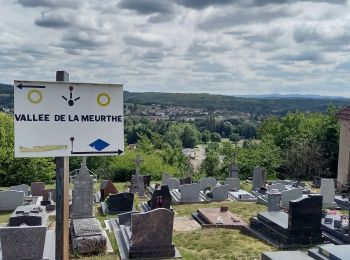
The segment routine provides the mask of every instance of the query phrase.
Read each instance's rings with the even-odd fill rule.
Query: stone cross
[[[136,166],[136,175],[140,175],[140,166],[143,161],[140,155],[137,155],[137,156],[134,162],[135,162]]]
[[[87,166],[86,161],[87,161],[87,157],[85,156],[83,157],[82,158],[81,165],[82,167],[86,167]]]

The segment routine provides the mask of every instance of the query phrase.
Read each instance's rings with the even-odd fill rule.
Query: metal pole
[[[69,260],[69,157],[56,157],[56,221],[56,245],[55,260]],[[64,71],[56,71],[56,81],[62,81],[69,82],[69,74]]]

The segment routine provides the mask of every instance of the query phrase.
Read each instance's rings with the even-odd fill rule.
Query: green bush
[[[141,175],[151,175],[151,181],[161,180],[162,174],[166,172],[172,175],[176,176],[180,175],[178,169],[165,163],[161,156],[156,152],[150,154],[140,153],[136,151],[132,150],[126,150],[124,155],[113,158],[110,168],[110,178],[115,182],[123,182],[130,181],[131,177],[135,172],[136,167],[135,162],[136,157],[139,153],[144,162],[141,165]]]

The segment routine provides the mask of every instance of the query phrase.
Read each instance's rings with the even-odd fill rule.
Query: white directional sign
[[[121,155],[124,150],[123,90],[122,85],[112,84],[99,84],[60,82],[14,81],[14,87],[15,157],[47,157]]]

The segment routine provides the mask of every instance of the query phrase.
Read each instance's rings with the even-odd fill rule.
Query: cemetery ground
[[[276,249],[252,237],[245,234],[238,230],[214,229],[200,229],[191,231],[174,231],[173,242],[179,250],[182,255],[183,259],[240,259],[245,260],[256,259],[260,259],[261,252],[268,251],[274,251]],[[250,202],[225,201],[223,202],[200,204],[174,205],[173,207],[176,213],[175,217],[179,216],[190,217],[192,212],[194,212],[201,207],[213,207],[228,206],[230,211],[242,218],[248,225],[250,217],[256,216],[258,212],[262,212],[266,210],[265,206]],[[108,260],[106,259],[119,259],[117,243],[112,233],[107,232],[114,251],[114,253],[110,255],[82,256],[72,255],[70,259]],[[116,217],[111,215],[103,216],[100,207],[97,203],[94,208],[96,217],[100,221],[103,228],[105,228],[104,220]],[[0,223],[4,223],[8,222],[11,212],[2,212],[0,215]],[[119,192],[125,190],[125,183],[114,183]],[[135,196],[135,201],[134,205],[139,205],[140,200],[139,196]],[[243,188],[249,190],[249,185],[242,185]],[[96,183],[94,187],[96,191],[100,184]],[[47,188],[52,188],[54,185],[47,185]]]

